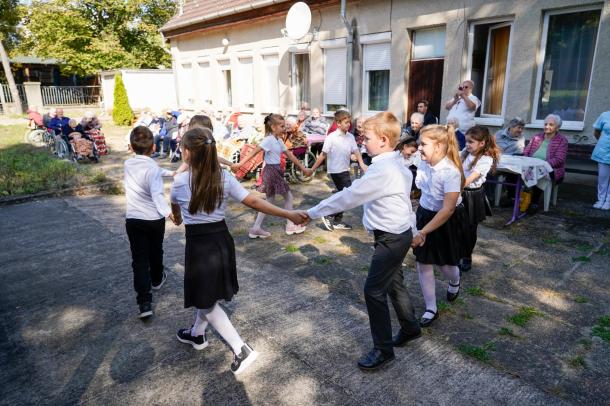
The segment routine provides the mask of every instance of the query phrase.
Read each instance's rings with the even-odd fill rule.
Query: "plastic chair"
[[[557,201],[559,185],[552,182],[548,182],[544,190],[544,212],[547,212],[551,203],[555,206],[557,205]]]

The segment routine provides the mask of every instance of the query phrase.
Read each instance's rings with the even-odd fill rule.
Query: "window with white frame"
[[[194,102],[193,97],[193,74],[192,65],[189,63],[182,63],[181,66],[181,72],[179,80],[180,104],[182,106],[192,106]]]
[[[212,103],[212,85],[210,63],[208,62],[198,62],[199,70],[199,78],[198,83],[200,99],[202,102],[211,105]]]
[[[240,78],[239,85],[240,103],[244,108],[249,109],[254,108],[254,92],[253,87],[254,83],[253,70],[253,57],[247,57],[245,58],[239,58],[239,64]]]
[[[481,99],[481,106],[475,116],[501,119],[504,117],[510,65],[512,22],[508,21],[476,22],[470,26],[469,61],[470,79],[474,81],[473,93]]]
[[[295,104],[294,109],[299,110],[304,103],[310,104],[310,64],[309,53],[303,52],[291,52],[291,86],[294,94]]]
[[[580,9],[553,11],[545,14],[541,46],[541,51],[537,76],[535,98],[532,117],[532,123],[542,123],[547,114],[558,114],[564,122],[563,128],[582,129],[582,123],[584,119],[601,13],[601,6]]]
[[[339,48],[324,48],[324,108],[325,112],[333,112],[341,108],[346,106],[346,101],[347,97],[346,92],[347,87],[346,80],[346,66],[347,50],[344,46]]]
[[[278,54],[268,54],[262,56],[263,62],[264,84],[265,87],[263,92],[264,100],[264,108],[272,112],[276,112],[279,108],[279,58]]]
[[[373,113],[388,110],[389,100],[389,89],[391,58],[391,44],[388,42],[383,43],[367,44],[363,45],[364,54],[363,63],[363,111],[366,113]]]
[[[218,62],[220,70],[220,84],[221,92],[220,94],[221,98],[220,102],[220,106],[225,107],[232,107],[233,103],[233,99],[232,82],[230,60],[219,60]]]

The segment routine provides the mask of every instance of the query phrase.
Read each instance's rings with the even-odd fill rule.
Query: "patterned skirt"
[[[266,164],[264,168],[262,176],[263,180],[262,185],[258,188],[259,192],[265,193],[268,198],[278,195],[286,195],[290,190],[289,186],[284,177],[284,172],[281,168],[280,164]]]

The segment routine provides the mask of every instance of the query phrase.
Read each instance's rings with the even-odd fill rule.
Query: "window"
[[[221,107],[232,107],[233,103],[232,84],[230,61],[228,60],[218,61],[220,67],[221,93],[222,100],[221,101]]]
[[[474,82],[473,94],[481,99],[481,108],[476,112],[476,117],[486,117],[498,119],[501,126],[504,114],[510,64],[510,58],[512,22],[508,21],[495,21],[478,23],[471,25],[469,35],[470,39],[469,48],[469,76]],[[491,121],[487,124],[497,124]]]
[[[363,101],[363,111],[368,112],[378,112],[387,110],[389,103],[389,88],[391,55],[391,43],[364,44]]]
[[[347,50],[344,46],[340,48],[328,48],[324,49],[325,60],[324,71],[324,96],[325,112],[331,112],[336,111],[337,109],[346,105],[346,64]]]
[[[291,53],[291,82],[295,98],[295,109],[300,109],[303,103],[307,103],[309,106],[310,100],[310,94],[309,53]]]
[[[211,71],[209,62],[199,62],[199,81],[198,79],[200,94],[200,98],[203,103],[212,104],[212,83],[210,75]]]
[[[414,60],[440,58],[444,58],[445,54],[445,27],[437,27],[435,28],[418,30],[414,32],[412,51],[412,59]]]
[[[181,74],[179,80],[179,86],[180,106],[192,106],[194,102],[193,97],[193,75],[192,66],[189,62],[189,64],[181,64]]]
[[[240,104],[245,108],[250,109],[254,108],[254,97],[253,84],[254,80],[253,73],[253,59],[250,57],[246,58],[239,58],[240,75],[239,88],[240,100]]]
[[[279,104],[279,80],[278,76],[279,60],[279,56],[276,54],[272,54],[268,55],[263,55],[264,78],[264,107],[272,111],[277,111]]]
[[[541,48],[541,63],[538,70],[536,88],[536,100],[533,111],[532,122],[541,123],[548,114],[558,114],[564,122],[564,127],[569,128],[571,123],[573,129],[582,129],[595,50],[601,11],[598,7],[574,11],[549,12],[545,16]]]

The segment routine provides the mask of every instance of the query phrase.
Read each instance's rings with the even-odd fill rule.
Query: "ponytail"
[[[272,127],[280,121],[284,120],[283,116],[282,116],[278,114],[272,114],[274,113],[267,115],[264,120],[265,134],[266,135],[274,133]]]
[[[475,154],[475,158],[471,164],[470,169],[474,168],[474,167],[481,157],[485,155],[491,157],[493,162],[492,163],[491,172],[494,174],[500,157],[501,152],[495,141],[495,137],[491,135],[488,128],[480,125],[475,125],[468,130],[465,134],[475,140],[484,143],[483,147]],[[466,150],[463,156],[463,160],[468,156],[468,152]]]
[[[465,183],[465,178],[462,163],[459,152],[457,140],[454,127],[451,125],[428,125],[421,130],[420,135],[420,139],[425,136],[430,138],[440,144],[446,146],[446,156],[454,165],[459,171],[461,179],[461,190],[463,190]]]

